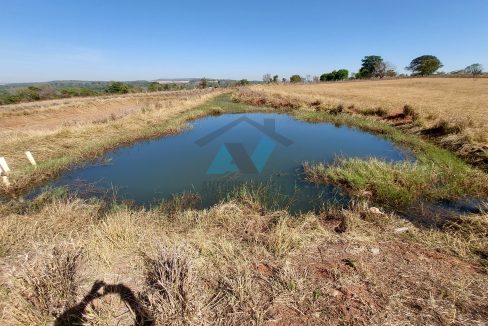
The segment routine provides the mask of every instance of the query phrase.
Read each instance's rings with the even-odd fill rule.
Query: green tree
[[[20,101],[34,101],[41,100],[41,98],[40,94],[41,90],[39,87],[34,86],[31,86],[17,90],[16,94],[20,99]]]
[[[118,94],[124,94],[129,93],[129,86],[121,82],[116,82],[114,81],[109,84],[105,90],[107,93]]]
[[[301,81],[303,80],[302,77],[300,75],[292,75],[290,78],[290,82],[295,83],[303,82]]]
[[[274,75],[273,78],[273,83],[278,83],[279,76],[278,75]]]
[[[343,80],[347,79],[349,75],[349,71],[346,69],[338,69],[340,70],[335,70],[329,73],[325,73],[320,76],[320,81],[332,81]]]
[[[87,88],[77,87],[68,87],[60,90],[61,97],[68,97],[87,96],[94,96],[99,94],[95,91]]]
[[[330,80],[331,76],[330,78],[331,73],[325,73],[321,75],[319,79],[320,79],[320,81],[324,82]]]
[[[360,69],[358,74],[356,76],[359,78],[368,78],[379,77],[379,71],[378,69],[382,66],[383,60],[381,56],[371,55],[369,56],[365,56],[362,60],[362,65]]]
[[[481,64],[477,63],[476,63],[469,66],[464,69],[465,73],[470,74],[474,76],[479,75],[481,75],[483,71],[483,67]]]
[[[338,69],[335,75],[335,80],[344,80],[348,78],[349,76],[349,71],[346,69]]]
[[[412,71],[412,75],[418,75],[423,76],[432,74],[436,71],[443,66],[440,60],[436,57],[432,55],[423,55],[412,60],[410,64],[405,69]]]
[[[162,88],[163,84],[162,86],[160,83],[156,82],[151,82],[148,86],[148,91],[150,92],[154,92],[162,90]]]
[[[250,82],[246,79],[241,79],[238,83],[238,84],[243,86],[246,85],[250,84]]]

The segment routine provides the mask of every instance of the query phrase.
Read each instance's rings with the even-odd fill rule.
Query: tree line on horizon
[[[142,82],[135,82],[125,83],[116,81],[110,82],[84,82],[80,83],[72,82],[61,82],[57,82],[33,84],[25,87],[0,88],[0,105],[54,99],[77,97],[97,96],[111,94],[117,94],[138,93],[150,88],[151,84]]]
[[[56,81],[52,82],[27,84],[26,86],[14,84],[4,86],[0,85],[0,105],[11,104],[44,100],[92,96],[100,96],[114,94],[123,94],[149,92],[172,91],[187,89],[216,87],[242,86],[251,83],[246,79],[242,79],[238,81],[226,80],[209,80],[203,78],[194,80],[187,84],[167,83],[161,83],[157,81],[131,81],[127,82],[115,81],[108,82],[96,81],[89,82],[81,81]]]
[[[0,105],[43,100],[75,97],[96,96],[111,94],[120,94],[178,90],[189,88],[197,88],[243,86],[252,83],[245,78],[237,81],[211,82],[203,78],[198,82],[191,85],[184,86],[173,83],[163,84],[155,81],[151,82],[147,81],[122,82],[118,81],[106,82],[83,82],[83,84],[64,84],[67,82],[55,82],[38,85],[34,84],[24,87],[18,87],[11,89],[0,87]],[[357,73],[350,74],[347,69],[340,69],[325,73],[319,76],[309,76],[303,77],[297,74],[293,75],[288,79],[282,78],[281,83],[321,82],[340,81],[350,79],[382,79],[386,77],[403,77],[407,75],[398,75],[393,65],[386,61],[379,55],[370,55],[363,58],[361,67]],[[447,73],[437,72],[443,65],[437,57],[432,55],[423,55],[413,59],[406,69],[411,71],[411,76],[445,75]],[[467,75],[478,76],[483,74],[482,64],[476,63],[470,65],[463,69],[451,72],[450,75]],[[280,79],[278,75],[264,74],[263,83],[279,83]]]
[[[392,64],[384,60],[381,56],[375,55],[370,55],[363,58],[361,67],[357,73],[351,73],[346,69],[340,69],[317,76],[312,77],[308,74],[305,78],[298,74],[291,75],[289,79],[283,78],[282,82],[300,83],[301,82],[315,82],[338,81],[352,79],[382,79],[386,77],[392,78],[397,76],[404,77],[408,75],[399,75]],[[435,74],[440,75],[446,75],[446,73],[437,71],[444,66],[437,57],[432,55],[423,55],[413,59],[405,69],[411,72],[411,76],[427,76]],[[478,76],[483,74],[483,66],[478,63],[474,63],[461,70],[450,72],[450,75],[467,75]],[[267,74],[263,76],[263,83],[277,83],[279,78],[277,74],[271,78],[271,74]]]
[[[22,87],[0,88],[0,105],[12,104],[24,102],[77,97],[98,96],[114,94],[123,94],[147,92],[168,91],[181,90],[186,88],[184,86],[174,83],[168,83],[162,84],[158,82],[148,82],[144,81],[128,82],[113,81],[109,82],[85,82],[79,85],[72,85],[68,86],[61,82],[54,82],[34,84],[26,87]]]

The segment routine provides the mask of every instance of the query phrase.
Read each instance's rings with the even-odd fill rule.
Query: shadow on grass
[[[63,312],[63,314],[57,318],[54,325],[56,326],[81,325],[86,322],[84,315],[86,307],[96,299],[102,298],[104,296],[110,294],[118,294],[121,300],[124,301],[135,315],[135,325],[138,326],[154,325],[154,320],[150,313],[147,311],[137,298],[133,291],[128,287],[123,284],[107,284],[102,281],[96,281],[93,285],[89,293],[76,305]],[[98,292],[103,289],[102,293]]]

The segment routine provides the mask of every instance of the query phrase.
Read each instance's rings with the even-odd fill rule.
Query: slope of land
[[[254,86],[250,88],[270,94],[277,94],[297,98],[307,102],[319,100],[326,104],[336,105],[342,104],[346,107],[353,105],[361,110],[372,109],[380,107],[391,113],[400,113],[406,104],[412,106],[425,120],[433,122],[437,119],[444,119],[467,125],[466,129],[476,139],[487,141],[488,131],[488,78],[411,78],[394,80],[360,81],[296,85],[290,84],[282,84],[275,86]]]
[[[136,208],[129,204],[93,198],[81,199],[57,189],[45,192],[33,200],[9,200],[0,203],[0,324],[15,325],[49,324],[186,325],[366,325],[377,324],[482,325],[488,323],[488,218],[487,213],[488,175],[458,158],[452,153],[429,142],[430,138],[412,133],[401,124],[391,124],[379,110],[372,115],[312,98],[296,98],[286,94],[271,94],[274,87],[257,89],[245,88],[231,95],[215,91],[176,92],[169,97],[147,99],[145,105],[121,117],[91,122],[89,117],[85,123],[48,128],[1,130],[3,138],[0,147],[12,164],[12,189],[21,190],[64,171],[74,164],[98,157],[106,151],[139,140],[177,132],[191,119],[229,112],[281,112],[309,122],[330,122],[339,126],[344,124],[374,133],[410,149],[418,160],[399,164],[374,160],[340,160],[334,165],[304,164],[304,175],[308,182],[337,184],[351,195],[353,202],[345,207],[328,206],[319,211],[292,215],[285,209],[278,211],[269,208],[259,192],[246,185],[229,195],[227,199],[209,209],[200,209],[193,196],[178,194],[151,209]],[[404,216],[427,218],[429,206],[423,200],[462,199],[465,194],[478,198],[486,206],[470,214],[434,212],[440,223],[424,224],[405,221]],[[24,109],[34,118],[44,116],[55,120],[58,112],[69,113],[72,107],[63,107],[56,102],[52,107]],[[30,168],[22,152],[31,149],[39,160],[38,169]],[[412,113],[399,109],[405,116],[400,119],[413,125]]]
[[[219,91],[209,91],[196,90],[186,91],[114,96],[103,98],[92,98],[50,101],[15,105],[0,107],[0,155],[6,158],[12,171],[10,178],[14,184],[10,190],[22,188],[35,184],[55,175],[73,164],[82,162],[96,157],[105,151],[135,141],[173,133],[184,126],[186,120],[200,112],[192,112],[192,108],[219,94]],[[39,164],[38,169],[31,169],[23,151],[31,151]]]
[[[483,165],[488,166],[488,78],[411,78],[409,79],[337,82],[314,84],[300,84],[256,85],[249,88],[256,93],[246,97],[249,103],[272,102],[274,97],[276,103],[290,101],[294,101],[296,105],[325,110],[336,108],[352,113],[360,113],[366,115],[376,115],[391,120],[390,123],[414,133],[421,134],[431,137],[434,142],[457,153],[469,161]]]

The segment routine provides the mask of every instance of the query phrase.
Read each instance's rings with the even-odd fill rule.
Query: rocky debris
[[[370,212],[374,214],[378,214],[382,215],[385,213],[381,212],[381,210],[379,208],[375,207],[370,207],[369,209],[369,213]]]
[[[394,233],[400,234],[401,233],[407,232],[410,229],[407,227],[399,227],[401,228],[396,228],[394,231]]]

